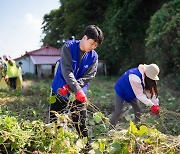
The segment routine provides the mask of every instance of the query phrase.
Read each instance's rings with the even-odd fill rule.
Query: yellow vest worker
[[[6,75],[8,78],[18,77],[18,69],[14,60],[10,60],[10,61],[6,62],[6,65],[7,65],[7,72],[6,72]],[[12,61],[10,62],[10,61]],[[12,62],[12,63],[11,62]],[[11,64],[10,64],[11,63]],[[12,65],[11,65],[12,64]]]
[[[11,60],[6,61],[7,70],[6,75],[7,79],[8,77],[9,83],[11,88],[16,89],[16,81],[19,74],[18,69],[14,60],[11,59]]]
[[[22,74],[22,70],[21,66],[18,66],[18,76],[16,82],[16,88],[21,90],[23,87],[23,81]]]
[[[8,86],[6,82],[3,77],[4,77],[4,70],[3,72],[4,67],[3,69],[4,65],[3,63],[2,66],[0,68],[0,89],[8,89]]]

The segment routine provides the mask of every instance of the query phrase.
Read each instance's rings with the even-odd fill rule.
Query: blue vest
[[[115,85],[115,87],[114,87],[117,94],[121,99],[128,103],[131,103],[133,101],[137,100],[137,99],[130,84],[129,77],[130,74],[134,74],[138,76],[141,80],[141,84],[144,90],[144,83],[143,85],[142,75],[139,71],[138,68],[133,68],[129,70],[124,73],[118,80]]]
[[[77,80],[83,77],[83,76],[90,66],[98,59],[98,55],[97,54],[94,50],[87,52],[85,52],[83,57],[80,61],[80,50],[79,45],[80,41],[78,40],[69,40],[71,41],[67,41],[66,43],[69,48],[72,58],[72,65],[73,73],[76,79]],[[58,88],[62,88],[66,83],[66,82],[62,74],[61,67],[61,59],[59,59],[59,65],[53,81],[52,84],[52,89],[54,93],[58,94]],[[82,88],[82,89],[86,95],[89,83]]]

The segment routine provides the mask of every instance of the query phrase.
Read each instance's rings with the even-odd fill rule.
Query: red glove
[[[8,79],[6,76],[5,77],[4,75],[4,79],[7,83]]]
[[[158,105],[153,105],[151,108],[152,113],[156,115],[160,112],[159,111],[160,106]]]
[[[77,100],[83,103],[87,102],[87,98],[83,91],[82,90],[78,90],[75,95]]]
[[[67,94],[69,91],[69,87],[66,83],[63,87],[58,89],[58,94],[62,95],[63,96],[67,95]]]

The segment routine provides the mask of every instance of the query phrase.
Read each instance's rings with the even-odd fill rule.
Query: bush
[[[168,3],[163,5],[162,8],[153,15],[151,20],[149,29],[147,31],[148,36],[146,40],[146,53],[147,59],[151,62],[155,62],[160,66],[161,72],[163,75],[172,74],[174,78],[178,78],[179,75],[180,77],[180,71],[178,73],[178,70],[180,70],[180,52],[179,53],[180,47],[180,33],[179,29],[180,25],[180,18],[179,20],[180,12],[180,1],[178,0],[173,0]],[[176,83],[176,86],[180,85],[178,82],[178,85]]]

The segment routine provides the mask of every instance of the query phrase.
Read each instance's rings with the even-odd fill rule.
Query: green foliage
[[[48,102],[43,98],[47,98],[50,94],[41,89],[49,88],[48,87],[50,80],[41,80],[41,82],[37,82],[33,80],[32,82],[26,80],[26,82],[31,84],[26,90],[21,92],[0,90],[0,103],[2,107],[0,110],[0,153],[57,153],[65,153],[69,154],[82,153],[83,150],[87,142],[87,138],[79,139],[76,130],[72,127],[73,123],[69,118],[67,114],[58,115],[58,124],[52,123],[52,125],[46,125]],[[91,83],[90,89],[92,92],[88,97],[88,104],[95,108],[92,113],[88,113],[87,123],[89,132],[89,136],[91,139],[90,145],[93,147],[89,153],[96,153],[103,154],[101,153],[115,154],[154,153],[162,154],[160,153],[179,153],[180,147],[178,133],[180,132],[179,121],[178,100],[168,92],[162,99],[162,92],[160,99],[162,103],[159,117],[148,113],[144,114],[147,116],[142,118],[143,124],[139,124],[135,125],[132,121],[127,127],[126,123],[121,123],[123,128],[116,127],[116,129],[112,129],[108,119],[104,114],[108,115],[106,108],[100,108],[101,110],[97,110],[96,104],[103,102],[112,105],[113,99],[113,85],[117,78],[118,77],[96,77]],[[176,107],[168,106],[171,103],[175,104],[177,102]],[[59,125],[66,121],[67,125]],[[165,106],[172,111],[166,109],[162,106]],[[62,127],[58,130],[57,125]],[[106,96],[106,98],[100,97],[102,96]],[[99,107],[103,107],[100,104]],[[43,119],[43,121],[37,119]],[[176,110],[177,113],[173,112]],[[107,93],[110,95],[105,95]]]
[[[57,48],[60,48],[65,40],[67,40],[71,38],[71,36],[75,36],[75,38],[80,39],[82,38],[82,34],[85,27],[90,24],[95,24],[100,23],[103,21],[103,17],[102,17],[104,9],[106,8],[106,3],[102,0],[97,1],[95,0],[88,1],[80,0],[60,0],[61,4],[60,8],[56,10],[52,10],[50,13],[45,15],[44,17],[43,28],[42,26],[43,31],[46,35],[45,36],[42,40],[43,44],[48,44]]]
[[[141,61],[143,56],[142,47],[140,41],[141,43],[143,39],[143,35],[139,34],[140,30],[144,31],[144,27],[143,29],[140,21],[138,13],[140,13],[142,8],[141,7],[141,1],[135,1],[126,0],[122,1],[114,1],[110,3],[108,8],[106,12],[105,13],[105,20],[102,26],[106,36],[105,41],[100,51],[100,57],[103,57],[103,59],[106,59],[111,70],[110,72],[114,74],[121,73],[135,64],[135,65]],[[135,55],[138,55],[137,59],[136,59]],[[132,61],[133,58],[133,63]]]
[[[0,114],[0,148],[1,152],[11,152],[16,153],[27,152],[33,152],[37,151],[47,153],[65,153],[69,154],[74,153],[79,153],[84,147],[87,141],[87,138],[82,139],[78,139],[78,135],[77,135],[75,130],[68,130],[64,128],[57,129],[56,127],[47,127],[41,120],[29,122],[27,121],[20,122],[19,124],[16,118]],[[106,129],[110,126],[106,118],[101,112],[97,112],[93,115],[95,123],[92,125],[94,130],[94,138],[91,144],[93,149],[89,153],[103,153],[116,154],[120,153],[127,154],[136,152],[147,153],[145,152],[154,153],[177,153],[180,146],[178,142],[178,138],[174,137],[168,137],[167,135],[163,134],[156,129],[142,125],[138,128],[131,120],[128,130],[119,131]],[[95,125],[96,122],[99,125]],[[98,129],[99,133],[96,133]]]
[[[36,95],[39,93],[39,95],[44,96],[48,96],[50,94],[50,90],[49,85],[44,84],[44,81],[40,81],[34,84],[29,87],[29,93]]]
[[[99,76],[100,77],[96,77],[96,79],[92,81],[91,82],[89,87],[88,96],[93,104],[99,108],[103,109],[104,110],[108,110],[112,108],[112,104],[111,103],[114,98],[114,84],[118,78],[117,76]]]
[[[152,17],[150,22],[150,26],[147,31],[148,36],[146,40],[147,52],[146,50],[147,57],[150,62],[155,62],[160,66],[161,72],[165,75],[169,74],[173,74],[174,78],[178,80],[175,81],[179,81],[180,71],[176,71],[180,69],[180,51],[179,53],[180,47],[180,30],[179,32],[180,22],[179,18],[180,14],[180,1],[178,0],[173,0],[168,3],[164,4],[161,9],[158,10]]]
[[[95,138],[99,136],[105,136],[108,131],[108,118],[105,117],[104,114],[103,114],[100,112],[96,112],[94,113],[93,114],[93,118],[89,117],[88,120],[89,125],[92,127],[92,133],[89,135],[93,138]]]
[[[148,58],[148,62],[157,62],[161,67],[165,74],[172,72],[175,76],[177,81],[179,81],[177,70],[179,69],[179,28],[179,0],[170,1],[172,0],[155,0],[153,4],[151,1],[127,0],[117,1],[119,0],[109,0],[105,1],[101,0],[97,1],[97,0],[86,1],[82,0],[60,0],[61,5],[58,10],[53,10],[48,14],[45,15],[42,29],[45,35],[42,41],[44,45],[48,44],[57,48],[61,47],[64,41],[74,36],[77,40],[82,38],[82,32],[87,25],[91,24],[95,24],[101,27],[104,33],[105,37],[104,43],[99,47],[97,49],[100,58],[107,61],[109,74],[121,74],[128,69],[136,66],[140,63],[146,63]],[[148,35],[147,42],[147,51],[145,54],[145,46],[146,30]],[[165,2],[170,2],[166,4],[156,13],[155,13]],[[149,26],[149,20],[154,13]]]
[[[54,96],[50,96],[49,99],[49,103],[52,104],[56,102],[56,97]]]
[[[49,45],[54,47],[59,48],[61,47],[65,38],[63,30],[64,26],[64,18],[63,7],[60,8],[56,10],[52,10],[49,14],[44,15],[43,22],[43,28],[42,26],[43,31],[46,35],[45,36],[42,40],[43,44],[45,45]]]
[[[3,107],[1,111],[2,113],[3,114],[11,116],[16,116],[19,121],[28,120],[32,121],[46,118],[48,110],[48,98],[50,94],[50,87],[49,89],[50,84],[47,83],[50,81],[44,80],[39,81],[41,82],[36,82],[33,80],[31,81],[28,80],[24,81],[24,88],[22,91],[12,90],[14,91],[8,90],[0,90],[0,103],[1,107]],[[29,86],[29,88],[27,84],[31,84]]]
[[[104,119],[104,115],[100,112],[97,112],[93,114],[93,117],[96,123],[100,123],[102,120],[103,117]]]
[[[1,114],[0,119],[0,136],[1,134],[0,141],[0,151],[3,152],[7,152],[20,153],[24,151],[25,153],[37,151],[48,153],[54,152],[61,153],[73,153],[78,152],[78,149],[74,143],[74,140],[77,139],[77,135],[70,131],[59,129],[54,135],[54,130],[49,128],[42,122],[40,120],[31,122],[25,121],[21,123],[18,123],[15,117],[3,116]]]
[[[89,152],[92,153],[105,153],[116,154],[120,153],[125,154],[140,152],[141,153],[148,153],[146,152],[153,153],[175,153],[178,151],[174,150],[180,146],[177,146],[176,148],[176,144],[174,144],[170,146],[166,146],[170,140],[171,139],[168,139],[166,135],[163,134],[157,130],[153,128],[147,128],[149,127],[142,125],[139,130],[131,120],[130,125],[128,131],[121,131],[119,132],[114,130],[112,131],[107,132],[107,136],[102,137],[102,135],[97,137],[98,139],[93,142],[92,145],[93,149]]]
[[[77,140],[77,135],[73,132],[64,130],[63,128],[62,128],[58,130],[58,134],[57,135],[53,141],[52,150],[53,153],[68,153],[66,154],[76,153],[80,150],[79,149],[75,144],[75,140]]]
[[[42,41],[44,45],[48,44],[57,48],[60,48],[65,40],[70,39],[72,35],[77,39],[82,39],[82,33],[85,27],[90,24],[95,24],[99,26],[103,30],[105,38],[104,43],[96,49],[98,51],[100,59],[106,60],[108,67],[108,71],[110,75],[115,74],[113,75],[122,74],[126,70],[132,67],[136,67],[140,63],[145,63],[147,62],[145,54],[145,45],[146,31],[149,26],[149,21],[152,15],[160,8],[162,4],[163,4],[172,0],[156,0],[152,3],[151,1],[129,0],[105,0],[107,1],[99,0],[93,0],[89,1],[79,0],[60,0],[61,5],[58,10],[53,10],[48,14],[45,15],[42,29],[45,35]],[[153,33],[151,38],[151,36],[148,38],[149,46],[152,39],[157,38],[154,40],[160,39],[164,41],[164,46],[169,46],[171,50],[166,50],[168,53],[172,51],[174,52],[171,56],[172,61],[174,60],[173,64],[168,62],[170,68],[172,64],[179,68],[179,58],[175,55],[177,55],[179,41],[176,36],[179,36],[179,32],[176,33],[176,29],[179,25],[178,20],[178,16],[173,16],[172,20],[168,19],[171,15],[171,13],[168,15],[167,10],[162,14],[170,16],[165,20],[164,20],[162,16],[157,13],[158,19],[151,22],[157,25],[161,24],[170,27],[165,29],[157,27],[152,29],[152,23],[150,26],[149,34]],[[156,51],[153,46],[157,46],[157,44],[154,44],[149,52],[153,51],[153,55],[157,58]],[[171,4],[169,9],[175,10]],[[153,35],[159,35],[159,37],[153,37]],[[160,36],[159,33],[162,29],[162,33]],[[162,41],[159,41],[160,46]],[[175,7],[178,8],[178,5]],[[151,30],[154,29],[154,32]],[[165,34],[167,37],[164,37]],[[151,60],[154,62],[154,59]]]

